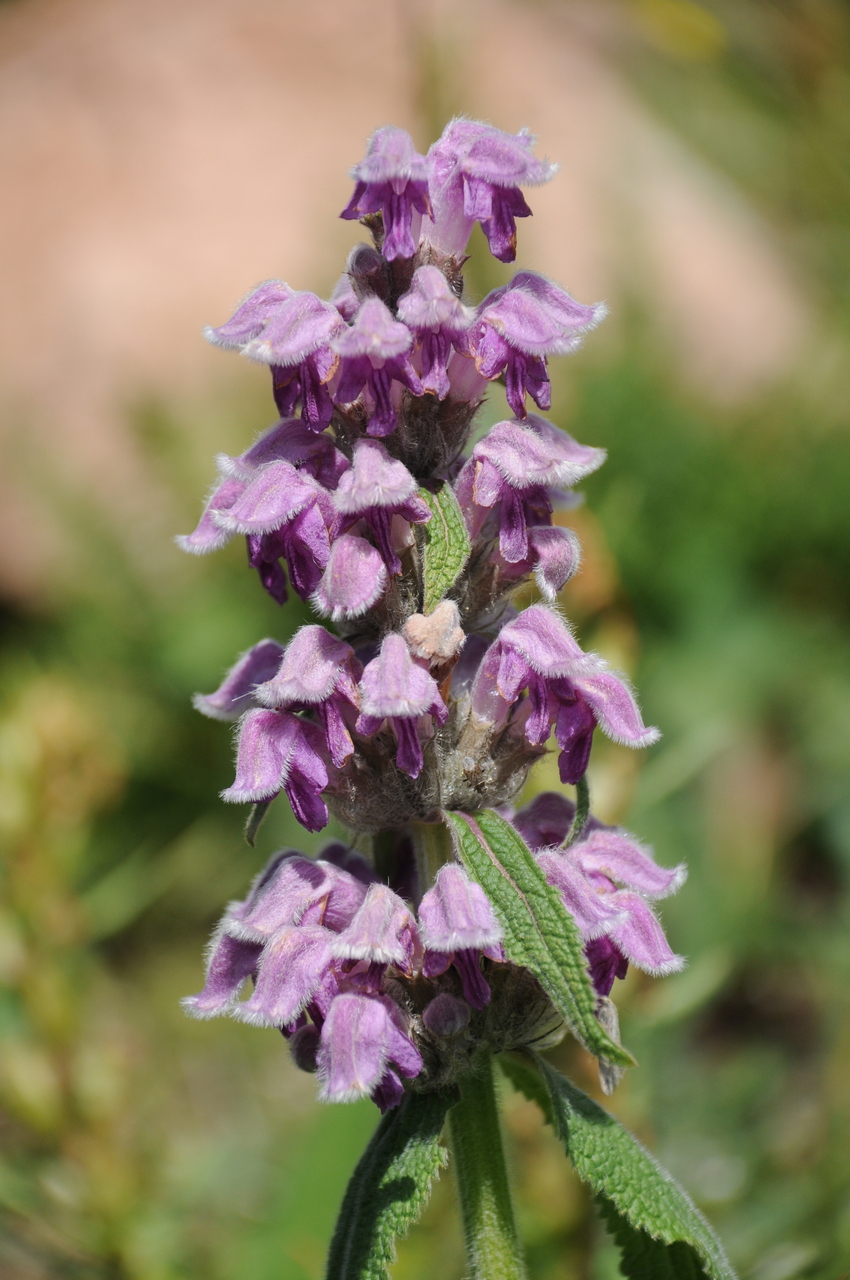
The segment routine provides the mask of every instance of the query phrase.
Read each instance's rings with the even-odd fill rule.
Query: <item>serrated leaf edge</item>
[[[576,928],[560,900],[548,884],[518,833],[494,810],[482,810],[473,815],[446,810],[444,816],[455,836],[459,855],[463,861],[460,835],[464,828],[483,850],[498,871],[511,884],[526,910],[544,947],[548,945],[528,898],[496,856],[481,822],[498,824],[520,848],[527,852],[533,868],[540,876],[542,889],[551,894],[552,908],[566,917],[565,934]],[[564,1002],[528,960],[528,956],[515,955],[514,962],[530,970],[542,985],[581,1043],[596,1056],[625,1067],[635,1066],[635,1061],[629,1053],[609,1037],[588,1008],[583,1008],[565,974],[561,973],[573,1007],[564,1007]],[[595,998],[589,977],[585,973],[586,989],[583,993],[586,1005],[595,1004]],[[468,872],[474,876],[474,869],[467,867]],[[498,905],[493,903],[494,908],[499,915]]]
[[[408,1094],[398,1108],[387,1113],[380,1122],[353,1173],[343,1198],[329,1251],[325,1280],[389,1280],[389,1267],[395,1258],[397,1240],[404,1237],[427,1202],[433,1181],[448,1161],[448,1153],[439,1140],[448,1110],[456,1099],[456,1090],[443,1093]],[[426,1187],[419,1189],[419,1202],[398,1230],[386,1229],[389,1224],[376,1216],[375,1196],[387,1181],[393,1166],[409,1156],[413,1147],[431,1149]],[[356,1271],[351,1270],[352,1254],[358,1243],[361,1214],[372,1230],[371,1254]],[[411,1112],[421,1112],[418,1127],[411,1123]],[[395,1176],[403,1175],[403,1169],[398,1169]]]
[[[423,531],[424,538],[422,579],[423,601],[423,613],[430,613],[445,597],[463,570],[471,552],[471,544],[463,515],[451,485],[445,482],[437,492],[423,488],[419,488],[418,495],[428,506],[432,513],[432,521],[440,519],[445,534],[444,545],[446,549],[445,563],[450,563],[450,553],[454,552],[457,565],[453,575],[444,574],[447,580],[438,590],[429,585],[429,547],[433,545],[433,532],[430,527],[431,522],[425,525]],[[455,516],[455,523],[462,539],[453,541],[452,536],[453,528],[446,511],[451,511]]]
[[[711,1226],[686,1191],[660,1163],[654,1155],[609,1112],[570,1081],[537,1054],[531,1052],[526,1055],[534,1062],[545,1084],[551,1104],[553,1127],[570,1156],[569,1127],[557,1104],[562,1101],[563,1111],[578,1109],[564,1098],[565,1093],[571,1092],[577,1095],[582,1106],[597,1122],[601,1121],[606,1128],[614,1128],[633,1144],[638,1153],[651,1164],[663,1182],[675,1189],[708,1238],[709,1246],[694,1237],[693,1232],[667,1239],[664,1233],[634,1219],[627,1206],[620,1204],[608,1188],[593,1183],[570,1157],[580,1177],[591,1186],[595,1193],[604,1197],[633,1228],[666,1245],[670,1245],[679,1241],[690,1245],[698,1255],[706,1269],[707,1280],[737,1280],[737,1276],[727,1258],[721,1242]]]

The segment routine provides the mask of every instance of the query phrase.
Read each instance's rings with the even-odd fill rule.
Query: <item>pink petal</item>
[[[570,680],[591,707],[601,727],[613,740],[634,748],[647,746],[657,741],[661,735],[657,728],[645,726],[633,695],[624,681],[608,671],[602,671],[597,674],[585,676],[581,675],[572,676]]]
[[[246,479],[232,476],[225,479],[214,491],[208,502],[197,528],[189,535],[180,535],[174,539],[183,550],[196,555],[207,554],[221,548],[229,542],[235,531],[224,529],[214,517],[214,512],[220,513],[229,509],[242,495],[246,487]]]
[[[217,936],[213,940],[205,985],[200,993],[185,998],[181,1003],[188,1013],[197,1018],[210,1018],[230,1011],[246,978],[256,970],[262,948],[260,944],[234,938],[223,933],[220,926]]]
[[[258,685],[268,680],[278,668],[284,653],[283,647],[276,640],[266,639],[255,645],[241,656],[227,674],[219,688],[212,695],[194,695],[193,705],[203,714],[213,718],[225,720],[237,718],[251,702]]]
[[[282,929],[271,938],[264,948],[253,993],[249,999],[234,1009],[234,1016],[252,1025],[282,1027],[292,1023],[305,1008],[318,988],[325,970],[329,967],[331,934],[323,928],[292,927]]]
[[[299,721],[290,713],[258,709],[248,713],[241,722],[237,755],[236,780],[232,786],[221,793],[224,800],[235,803],[250,802],[273,798],[281,789],[291,755],[299,736]]]
[[[567,911],[573,916],[585,941],[612,932],[612,927],[620,921],[622,913],[612,907],[609,895],[600,895],[564,852],[543,852],[536,857],[549,883],[559,891]]]
[[[687,868],[682,864],[672,869],[658,866],[644,847],[621,831],[606,828],[592,831],[574,847],[574,854],[586,872],[601,872],[610,879],[651,898],[663,898],[677,891],[687,877]]]
[[[585,656],[566,625],[556,613],[541,605],[534,605],[527,609],[503,629],[498,639],[504,648],[510,647],[522,656],[534,670],[546,677],[570,675],[575,666],[576,660]]]
[[[213,518],[223,529],[248,534],[262,534],[274,531],[316,499],[317,485],[285,460],[271,463],[259,470],[238,499],[227,509],[212,507]]]
[[[409,972],[411,958],[419,946],[418,935],[414,918],[402,899],[384,884],[372,884],[369,889],[361,906],[349,925],[337,938],[333,945],[333,955],[338,958],[363,960],[386,965],[392,964]]]
[[[406,1075],[415,1076],[421,1069],[421,1060],[414,1046],[398,1029],[384,999],[344,992],[333,1001],[322,1029],[321,1044],[318,1056],[318,1072],[321,1083],[321,1096],[330,1101],[350,1101],[371,1094],[381,1081],[388,1061],[394,1061]]]
[[[534,562],[535,579],[541,592],[549,601],[553,601],[558,593],[576,572],[580,564],[581,552],[578,539],[572,530],[555,526],[538,526],[529,528],[528,535],[531,557]]]
[[[427,948],[444,952],[495,947],[502,940],[503,932],[484,890],[467,876],[461,867],[450,863],[441,867],[433,885],[423,897],[418,911],[423,941]]]
[[[267,706],[280,706],[293,703],[315,704],[327,700],[333,692],[343,667],[354,658],[351,647],[319,625],[308,625],[300,629],[287,646],[274,676],[266,681],[257,692],[257,700]]]
[[[398,508],[416,493],[418,483],[403,464],[390,456],[385,447],[377,440],[362,439],[355,445],[352,466],[341,478],[334,496],[334,505],[339,512],[346,515],[355,515],[376,507]]]
[[[431,712],[435,701],[442,703],[437,685],[429,673],[415,663],[402,636],[392,633],[385,637],[379,655],[366,666],[361,683],[363,715],[374,717],[416,717]]]
[[[332,545],[328,562],[321,580],[312,598],[317,609],[326,614],[334,621],[359,617],[369,609],[383,593],[388,580],[387,571],[380,553],[366,540],[355,535],[346,534],[336,539]]]
[[[672,953],[660,924],[647,903],[636,893],[621,890],[608,896],[611,906],[625,913],[625,919],[610,930],[610,936],[624,956],[639,968],[653,975],[665,975],[679,971],[685,967],[684,957]]]
[[[274,314],[292,296],[293,291],[284,281],[268,280],[259,285],[240,305],[229,321],[217,328],[207,327],[203,334],[211,343],[227,348],[237,348],[259,335]]]

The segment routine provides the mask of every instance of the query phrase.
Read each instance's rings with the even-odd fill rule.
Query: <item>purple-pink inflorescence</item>
[[[547,792],[514,814],[511,803],[552,736],[562,782],[582,788],[595,730],[636,749],[654,743],[627,682],[581,646],[555,606],[558,593],[580,565],[579,541],[558,515],[577,501],[573,487],[603,464],[605,451],[579,443],[527,407],[551,405],[547,358],[572,352],[606,313],[603,304],[584,306],[544,276],[523,270],[476,306],[464,300],[462,271],[469,236],[477,221],[500,262],[515,258],[516,219],[532,214],[521,190],[549,181],[556,169],[533,155],[533,137],[459,118],[423,156],[404,130],[386,126],[372,136],[342,218],[362,220],[375,243],[356,246],[330,302],[272,279],[258,286],[208,339],[270,366],[279,420],[240,456],[218,458],[218,479],[195,531],[177,541],[189,552],[204,555],[240,533],[266,592],[282,604],[290,587],[326,621],[301,627],[286,645],[266,638],[242,655],[215,692],[195,698],[204,715],[238,721],[236,777],[223,798],[264,807],[283,790],[303,827],[319,832],[333,815],[351,834],[352,845],[333,844],[314,861],[291,851],[274,855],[243,902],[231,904],[212,939],[205,988],[184,1003],[198,1018],[225,1014],[284,1033],[297,1066],[318,1073],[322,1098],[341,1101],[370,1095],[384,1111],[397,1105],[406,1092],[450,1083],[483,1043],[496,1051],[562,1035],[563,1026],[534,977],[506,955],[504,918],[446,844],[441,860],[421,856],[422,832],[436,830],[444,813],[507,812],[542,875],[574,922],[600,1003],[631,964],[651,974],[671,973],[683,963],[668,945],[652,905],[681,885],[685,869],[664,870],[632,836],[577,812],[572,800]],[[509,413],[466,452],[477,407],[495,380],[503,380]],[[516,613],[509,595],[533,576],[543,601]]]

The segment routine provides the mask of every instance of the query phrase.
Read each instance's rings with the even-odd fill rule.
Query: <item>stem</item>
[[[450,831],[446,823],[442,821],[438,823],[414,823],[411,828],[417,869],[419,896],[421,898],[434,881],[441,866],[453,859],[454,848]]]
[[[463,1077],[460,1083],[461,1099],[449,1112],[452,1156],[462,1215],[468,1263],[468,1280],[524,1280],[526,1272],[515,1224],[502,1143],[494,1084],[492,1056],[488,1052],[479,1059],[476,1070]]]
[[[562,847],[566,848],[575,843],[579,840],[587,824],[590,812],[590,790],[586,773],[578,779],[576,785],[576,806],[573,820]]]
[[[399,833],[395,831],[383,831],[372,836],[372,860],[375,872],[382,881],[388,884],[392,883],[396,867],[397,859],[396,855],[399,842]]]

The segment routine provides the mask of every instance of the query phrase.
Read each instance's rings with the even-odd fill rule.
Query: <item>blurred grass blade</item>
[[[448,1158],[439,1140],[449,1107],[457,1101],[457,1092],[423,1094],[408,1094],[399,1106],[384,1116],[353,1174],[343,1200],[328,1258],[326,1280],[389,1280],[389,1267],[395,1259],[396,1242],[419,1217],[429,1197],[432,1181]]]
[[[602,1214],[622,1252],[621,1271],[632,1280],[735,1280],[735,1274],[715,1233],[681,1186],[618,1121],[537,1055],[532,1055],[541,1075],[533,1071],[530,1060],[522,1056],[504,1059],[503,1068],[516,1087],[539,1105],[562,1141],[577,1172],[596,1194]]]
[[[493,810],[481,810],[474,818],[450,811],[445,814],[455,834],[459,857],[469,873],[484,889],[504,929],[504,947],[510,961],[531,971],[579,1040],[598,1058],[623,1067],[635,1065],[632,1056],[610,1038],[595,1016],[597,999],[588,975],[580,932],[555,889],[549,886],[540,867],[516,830]]]
[[[245,824],[244,837],[250,847],[254,848],[256,844],[256,839],[269,808],[272,803],[272,799],[253,803]]]
[[[470,540],[463,516],[451,486],[445,483],[435,494],[421,487],[417,495],[428,504],[433,516],[424,528],[423,613],[430,613],[442,600],[461,572],[470,554]]]

